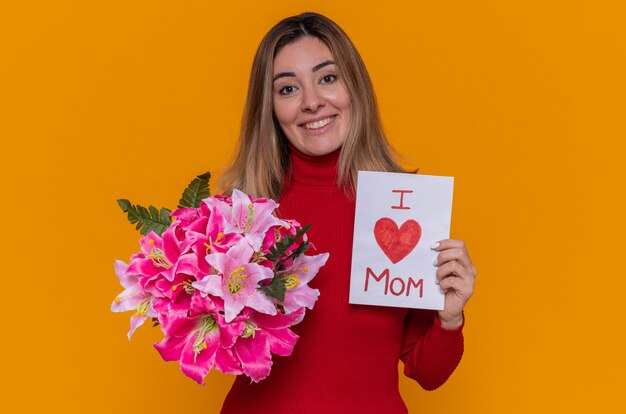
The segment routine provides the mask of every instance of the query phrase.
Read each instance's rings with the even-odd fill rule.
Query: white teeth
[[[332,121],[332,117],[330,117],[325,119],[305,124],[304,127],[306,129],[318,129],[323,127],[327,125]]]

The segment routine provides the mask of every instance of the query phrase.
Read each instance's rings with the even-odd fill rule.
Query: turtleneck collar
[[[286,180],[286,184],[293,183],[297,183],[310,186],[325,187],[337,186],[337,169],[339,157],[341,152],[340,148],[328,154],[320,156],[313,156],[305,154],[299,151],[289,143],[290,155],[290,164],[287,168]]]

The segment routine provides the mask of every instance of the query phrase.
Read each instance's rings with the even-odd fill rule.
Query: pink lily
[[[319,290],[309,287],[308,284],[311,280],[318,272],[321,267],[325,264],[329,257],[329,253],[325,253],[313,256],[299,255],[287,268],[282,274],[286,281],[286,288],[285,297],[282,304],[286,313],[294,312],[303,307],[312,309],[319,295]]]
[[[226,325],[223,317],[219,312],[219,306],[208,298],[203,298],[197,292],[184,303],[176,304],[168,303],[159,308],[159,319],[162,329],[166,336],[162,341],[153,345],[165,361],[180,361],[181,372],[203,385],[204,379],[213,367],[223,372],[239,375],[242,371],[231,349],[236,339],[243,331],[246,325],[242,322],[234,322]]]
[[[142,254],[134,258],[129,265],[129,272],[134,274],[139,275],[139,283],[142,289],[149,291],[156,296],[161,296],[158,291],[153,291],[152,288],[158,279],[164,279],[169,282],[174,283],[177,274],[196,275],[199,273],[197,256],[194,254],[185,254],[196,239],[192,237],[179,241],[176,235],[177,225],[175,223],[163,233],[163,238],[152,232],[139,240],[142,247]]]
[[[257,289],[259,282],[273,277],[273,272],[268,268],[255,263],[249,263],[254,251],[244,240],[232,247],[225,253],[217,253],[206,255],[206,261],[220,273],[216,275],[210,274],[191,285],[206,296],[208,294],[223,298],[226,322],[231,322],[246,305],[260,312],[274,315],[277,311],[274,303],[267,296]]]
[[[128,273],[128,265],[121,261],[115,260],[115,271],[119,279],[121,284],[125,289],[122,293],[118,295],[112,303],[111,307],[111,311],[116,312],[121,312],[134,310],[135,312],[130,319],[130,329],[127,335],[130,340],[135,330],[144,323],[148,317],[158,317],[152,305],[152,296],[146,292],[142,291],[138,283],[137,275]]]
[[[298,311],[290,314],[278,314],[271,316],[251,311],[244,311],[241,316],[245,317],[245,328],[233,347],[233,352],[240,363],[243,372],[255,382],[259,382],[270,374],[272,363],[271,353],[283,356],[290,356],[298,339],[297,335],[288,328],[298,323],[304,318],[304,307]]]
[[[278,207],[277,203],[270,199],[262,199],[252,200],[251,197],[236,189],[232,193],[232,207],[225,202],[215,198],[205,200],[210,207],[220,210],[226,219],[225,234],[232,233],[237,233],[241,234],[255,251],[259,251],[266,233],[269,228],[273,226],[288,226],[288,224],[271,213]]]

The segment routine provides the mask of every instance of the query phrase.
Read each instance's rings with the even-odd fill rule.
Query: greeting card
[[[449,238],[454,177],[430,176],[426,175],[359,171],[358,179],[351,275],[350,303],[373,305],[442,310],[444,305],[444,296],[435,281],[436,268],[433,264],[438,254],[429,247],[435,242]]]

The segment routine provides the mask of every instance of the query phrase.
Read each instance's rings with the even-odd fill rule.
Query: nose
[[[305,87],[302,94],[301,109],[305,112],[316,112],[324,106],[325,102],[324,98],[315,87],[311,86],[312,87]]]

